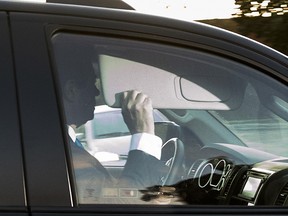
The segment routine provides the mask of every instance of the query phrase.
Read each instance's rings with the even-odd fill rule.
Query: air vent
[[[286,198],[287,200],[288,192],[288,182],[282,189],[280,193],[277,198],[277,201],[276,199],[275,205],[282,206],[284,205]]]

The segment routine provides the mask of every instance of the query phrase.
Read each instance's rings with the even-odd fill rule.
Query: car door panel
[[[25,19],[25,16],[20,16],[12,13],[10,16],[11,24],[11,29],[13,37],[17,80],[18,88],[19,102],[23,135],[23,144],[25,155],[25,169],[27,177],[27,197],[30,206],[71,206],[70,191],[68,181],[67,170],[63,140],[62,131],[60,124],[60,116],[58,112],[58,108],[49,61],[42,22],[37,21],[37,18],[33,20]]]
[[[19,119],[17,105],[14,75],[12,57],[12,52],[9,34],[8,15],[4,12],[0,12],[0,72],[0,93],[1,101],[0,111],[2,115],[1,117],[0,136],[0,189],[1,190],[0,197],[0,215],[6,215],[10,212],[14,213],[18,212],[18,215],[27,215],[26,201],[25,198],[25,190],[24,188],[25,182],[23,170],[23,162],[20,136]]]

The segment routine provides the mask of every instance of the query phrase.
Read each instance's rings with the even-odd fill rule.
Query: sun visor
[[[220,75],[211,77],[211,74],[206,73],[196,74],[192,73],[186,76],[179,76],[167,71],[160,69],[156,67],[117,57],[105,55],[100,55],[99,60],[100,74],[102,81],[102,89],[104,98],[107,105],[114,107],[121,107],[121,93],[130,90],[138,90],[148,95],[152,100],[154,108],[163,109],[167,108],[172,109],[194,109],[217,110],[228,110],[239,106],[242,100],[243,88],[239,89],[241,82],[235,78],[232,79],[232,76],[227,76]]]

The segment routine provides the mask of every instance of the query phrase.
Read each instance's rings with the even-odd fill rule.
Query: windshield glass
[[[103,138],[120,136],[129,135],[130,133],[124,121],[120,110],[116,110],[118,111],[114,111],[99,113],[94,114],[93,127],[93,136],[95,139],[99,138]]]
[[[287,143],[288,139],[288,122],[279,116],[270,109],[260,103],[259,99],[255,91],[252,86],[248,86],[245,93],[244,102],[239,108],[235,110],[223,111],[210,111],[211,114],[216,118],[223,124],[249,147],[253,148],[274,154],[287,157],[288,155]],[[285,109],[284,104],[285,102],[278,98],[282,102],[281,106]]]

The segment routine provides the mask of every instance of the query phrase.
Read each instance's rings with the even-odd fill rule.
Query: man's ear
[[[68,80],[65,85],[64,88],[64,97],[67,101],[72,102],[74,102],[77,98],[79,94],[79,89],[78,89],[76,84],[74,80]]]

